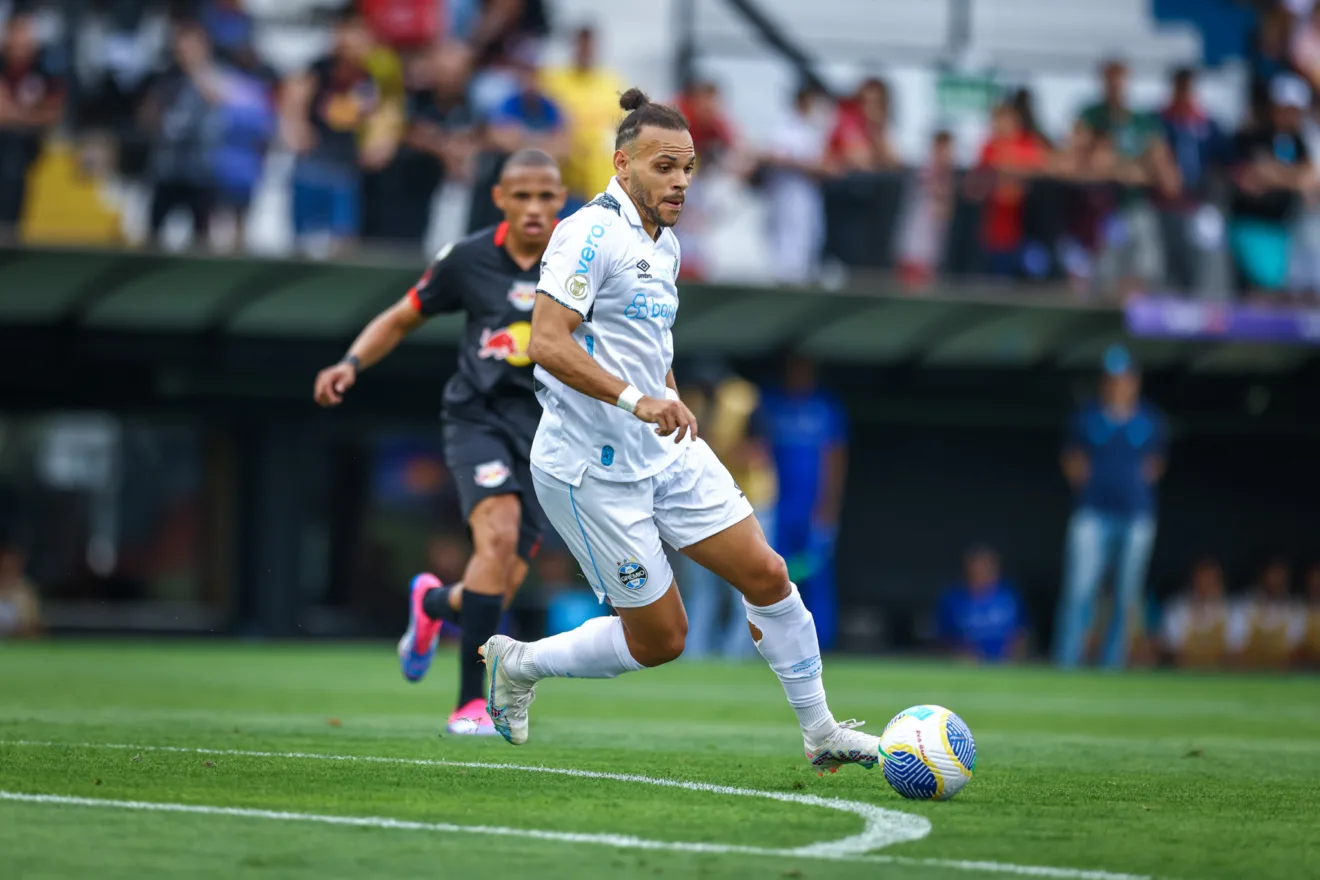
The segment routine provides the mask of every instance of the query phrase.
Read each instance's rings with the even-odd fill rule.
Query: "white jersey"
[[[673,357],[672,327],[678,310],[677,280],[680,264],[679,244],[671,229],[663,229],[657,241],[647,235],[635,206],[616,178],[612,178],[605,192],[558,225],[544,255],[537,292],[584,316],[573,338],[610,373],[637,387],[647,397],[663,398]],[[579,393],[537,366],[535,372],[543,412],[532,447],[531,464],[569,485],[580,486],[585,472],[610,482],[636,482],[656,475],[674,461],[688,444],[655,434],[655,427],[614,406]]]

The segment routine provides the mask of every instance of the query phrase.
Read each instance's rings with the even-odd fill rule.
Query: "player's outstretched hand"
[[[661,436],[668,436],[676,431],[675,443],[681,442],[686,434],[690,434],[693,439],[697,439],[697,422],[691,410],[679,400],[662,399],[643,397],[636,405],[634,413],[640,420],[658,425],[655,432]]]
[[[335,406],[341,403],[344,395],[355,383],[357,376],[357,371],[351,363],[340,363],[324,369],[317,376],[314,388],[314,397],[316,402],[323,407]]]

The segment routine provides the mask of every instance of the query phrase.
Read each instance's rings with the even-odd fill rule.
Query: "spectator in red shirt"
[[[683,251],[682,279],[704,279],[710,269],[712,248],[708,233],[713,226],[722,203],[717,191],[719,175],[723,174],[739,178],[747,176],[750,171],[749,158],[741,148],[737,134],[724,109],[718,87],[714,82],[706,80],[690,81],[674,103],[687,120],[699,161],[699,172],[687,194],[684,211],[684,222],[675,228]]]
[[[970,195],[984,200],[981,235],[990,274],[1012,277],[1022,272],[1023,227],[1024,207],[1029,178],[1044,169],[1048,155],[1039,138],[1024,128],[1019,110],[1011,102],[997,106],[993,113],[991,136],[983,147],[978,165],[979,173],[972,178]]]
[[[736,145],[736,136],[723,108],[718,88],[714,82],[705,80],[692,80],[676,100],[677,108],[688,121],[695,149],[703,164],[721,161]]]
[[[889,86],[882,80],[874,77],[865,80],[852,98],[840,102],[836,123],[830,135],[828,150],[830,161],[845,172],[854,171],[871,172],[895,169],[901,164],[891,141],[889,130],[891,107]]]

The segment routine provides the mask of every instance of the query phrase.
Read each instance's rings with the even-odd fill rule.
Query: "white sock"
[[[791,595],[772,606],[758,607],[744,601],[748,620],[762,634],[755,646],[782,682],[788,701],[795,712],[804,733],[834,727],[834,719],[828,708],[822,678],[822,665],[818,640],[813,618],[805,606],[795,585],[791,585]]]
[[[613,678],[625,672],[640,670],[644,667],[633,658],[628,648],[621,620],[616,616],[592,618],[574,630],[549,637],[530,643],[523,657],[520,668],[521,674],[533,680],[554,677],[589,678]]]

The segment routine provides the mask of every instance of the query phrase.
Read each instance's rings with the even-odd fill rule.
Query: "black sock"
[[[474,699],[485,699],[485,667],[478,651],[490,637],[497,633],[503,612],[503,597],[486,595],[465,591],[463,595],[463,621],[460,648],[460,686],[459,705],[461,706]]]
[[[422,600],[422,605],[424,613],[433,620],[441,620],[457,625],[459,624],[460,613],[452,608],[449,601],[450,591],[461,584],[456,584],[450,586],[435,588],[426,592]]]

